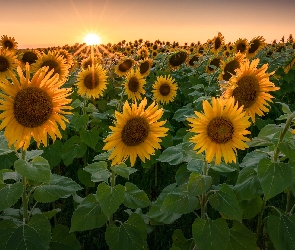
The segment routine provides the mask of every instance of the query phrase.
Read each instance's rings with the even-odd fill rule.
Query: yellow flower
[[[127,93],[128,97],[128,99],[131,99],[135,101],[136,99],[138,100],[142,99],[141,94],[145,94],[145,90],[143,88],[146,82],[144,78],[141,75],[137,69],[136,71],[132,69],[127,73],[126,77],[126,81],[124,85],[126,93]]]
[[[219,32],[218,31],[218,36],[214,37],[212,43],[212,49],[211,49],[214,54],[216,54],[221,50],[223,45],[224,45],[224,36],[221,36],[223,35]]]
[[[250,59],[256,55],[258,51],[266,45],[265,40],[262,36],[260,36],[253,38],[250,42],[250,43],[247,53],[247,58]]]
[[[17,60],[15,54],[7,50],[3,49],[0,48],[0,79],[8,77],[10,75],[10,71],[12,71],[16,69],[17,65]]]
[[[255,59],[250,62],[249,59],[246,59],[239,69],[236,69],[236,75],[230,78],[228,85],[222,86],[225,90],[222,96],[227,99],[233,96],[240,106],[243,106],[244,109],[251,118],[254,123],[255,121],[255,114],[258,114],[260,116],[264,116],[263,112],[267,112],[270,110],[266,107],[270,105],[266,102],[272,102],[270,98],[275,98],[267,92],[279,90],[279,87],[276,87],[273,83],[269,81],[269,77],[275,72],[270,73],[266,73],[267,67],[268,69],[268,64],[264,64],[261,68],[257,68],[258,62],[259,64],[259,59]]]
[[[109,126],[113,133],[104,140],[106,143],[102,150],[113,150],[108,160],[112,160],[112,165],[118,164],[126,160],[130,157],[131,167],[134,166],[137,156],[145,163],[145,159],[150,159],[150,155],[154,154],[155,150],[161,148],[159,142],[163,141],[159,137],[165,137],[168,130],[169,129],[162,126],[167,122],[165,121],[158,121],[162,116],[164,112],[163,109],[158,109],[158,105],[154,102],[145,109],[148,99],[144,98],[139,105],[135,103],[130,106],[127,101],[124,104],[122,113],[115,111],[116,122],[115,127]]]
[[[8,37],[7,35],[3,35],[0,40],[0,47],[2,47],[2,48],[14,53],[17,49],[18,45],[16,44],[19,44],[15,41],[14,37]]]
[[[88,66],[88,68],[79,72],[77,76],[77,82],[78,83],[74,84],[78,86],[78,90],[77,92],[80,96],[84,96],[84,95],[88,98],[92,98],[90,97],[97,98],[103,95],[103,92],[106,88],[106,83],[107,85],[106,78],[107,80],[106,70],[103,69],[101,65],[96,65],[96,66],[92,68],[92,67]]]
[[[119,76],[124,76],[130,71],[134,64],[134,60],[130,58],[125,58],[123,59],[116,65],[115,69],[115,73]]]
[[[187,61],[188,57],[188,55],[186,51],[184,50],[178,50],[172,54],[169,58],[169,65],[172,70],[175,69],[179,68],[181,64],[185,63]]]
[[[234,52],[237,53],[239,52],[243,54],[247,53],[249,46],[249,44],[246,38],[242,39],[243,38],[240,38],[235,42],[234,47]]]
[[[176,92],[178,88],[178,84],[174,83],[175,80],[169,75],[170,76],[158,76],[156,80],[152,87],[153,87],[152,93],[153,91],[154,95],[154,99],[158,102],[163,103],[168,103],[173,101],[176,95]]]
[[[148,58],[148,59],[141,60],[138,62],[138,66],[137,66],[139,71],[141,75],[141,76],[145,77],[149,75],[150,71],[151,68],[153,64],[153,60]]]
[[[35,49],[27,49],[23,50],[19,50],[18,57],[21,65],[24,70],[25,68],[26,63],[28,63],[30,65],[36,62],[41,55],[39,51]]]
[[[221,63],[221,57],[216,57],[216,56],[212,58],[211,59],[208,64],[206,68],[206,72],[209,74],[213,72],[219,68]],[[214,68],[210,66],[215,66]]]
[[[229,99],[227,103],[224,99],[217,99],[212,97],[212,107],[207,100],[203,101],[203,106],[204,114],[195,111],[197,118],[186,118],[190,122],[189,126],[191,127],[190,131],[197,134],[190,138],[190,141],[196,144],[193,150],[198,150],[197,154],[206,151],[206,160],[209,164],[215,156],[215,164],[220,164],[222,156],[226,164],[227,163],[236,162],[236,157],[237,149],[241,149],[243,150],[249,146],[245,142],[251,140],[243,135],[250,134],[250,133],[247,129],[250,125],[249,118],[238,104],[234,104],[234,98]]]
[[[66,126],[65,122],[70,122],[62,115],[71,113],[63,110],[67,109],[72,109],[71,106],[67,106],[72,100],[67,98],[70,94],[71,89],[61,88],[63,82],[59,81],[58,73],[53,75],[53,70],[48,72],[49,67],[45,67],[37,71],[30,81],[30,67],[27,63],[25,76],[20,67],[17,68],[18,78],[11,73],[12,85],[8,80],[4,80],[0,83],[0,87],[4,93],[0,95],[0,110],[3,111],[0,115],[1,124],[0,129],[5,128],[4,134],[8,141],[9,146],[13,145],[17,149],[22,147],[25,151],[30,144],[31,136],[37,143],[38,148],[42,142],[47,147],[47,133],[54,141],[57,137],[62,138],[57,124],[64,130]]]

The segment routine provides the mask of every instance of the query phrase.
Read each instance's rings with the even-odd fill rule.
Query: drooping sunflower
[[[168,103],[173,101],[176,96],[176,94],[178,87],[177,83],[175,83],[175,79],[174,79],[169,75],[167,76],[158,76],[155,82],[152,86],[153,88],[152,93],[153,91],[155,101],[162,103]]]
[[[196,67],[196,65],[197,65],[199,61],[201,56],[197,53],[190,55],[188,61],[187,60],[187,65],[191,67]]]
[[[66,62],[62,55],[59,54],[58,50],[49,50],[47,54],[43,52],[36,62],[31,65],[32,67],[32,71],[34,72],[38,71],[41,67],[47,66],[49,67],[49,71],[54,70],[54,73],[58,73],[59,77],[59,80],[65,82],[67,79],[69,70],[69,67]]]
[[[188,125],[192,128],[189,131],[197,134],[190,138],[190,141],[196,144],[193,150],[198,150],[197,154],[206,151],[206,162],[211,163],[215,155],[215,164],[221,164],[221,158],[223,158],[225,163],[236,162],[237,149],[242,149],[243,150],[249,146],[245,142],[251,140],[244,136],[251,133],[246,129],[250,126],[249,117],[237,103],[235,104],[234,98],[230,98],[227,102],[221,98],[216,98],[212,97],[212,107],[207,100],[203,101],[203,107],[204,113],[202,113],[195,111],[197,118],[193,117],[187,119],[191,124]]]
[[[13,52],[11,52],[5,49],[1,49],[0,47],[0,79],[8,77],[10,75],[10,71],[12,71],[16,69],[17,65],[17,61],[16,57]]]
[[[138,70],[131,69],[127,74],[125,84],[124,83],[125,90],[128,96],[128,99],[132,99],[134,101],[139,100],[143,99],[142,98],[141,94],[145,94],[144,86],[146,82],[144,78],[140,73]]]
[[[172,70],[175,69],[179,68],[179,66],[186,62],[188,58],[188,53],[184,50],[178,50],[172,54],[169,58],[168,63],[169,61],[169,65]]]
[[[106,71],[102,66],[97,64],[96,66],[92,68],[93,67],[88,66],[88,68],[79,72],[77,76],[77,83],[75,84],[78,88],[78,89],[77,93],[81,96],[85,96],[88,98],[92,98],[90,97],[97,98],[103,95],[103,92],[106,88],[107,80],[106,82],[107,76]]]
[[[211,49],[214,54],[216,54],[221,50],[223,45],[224,45],[224,36],[221,36],[223,35],[219,32],[218,31],[218,35],[213,38],[211,46],[212,47]]]
[[[15,52],[17,50],[18,44],[15,40],[14,37],[8,37],[7,35],[3,35],[2,37],[1,35],[0,43],[0,47],[3,47],[1,48],[6,49],[12,52]]]
[[[113,150],[108,160],[112,160],[112,165],[118,164],[125,161],[130,157],[131,167],[134,166],[137,156],[145,163],[145,159],[150,159],[150,155],[154,154],[155,150],[161,148],[159,142],[163,141],[159,137],[165,137],[168,130],[169,129],[162,126],[167,122],[165,121],[158,121],[162,116],[164,112],[162,108],[160,110],[154,101],[146,110],[147,100],[145,97],[138,106],[136,102],[129,106],[127,100],[124,105],[122,114],[115,110],[116,123],[115,126],[110,126],[112,133],[104,141],[106,143],[102,150]]]
[[[115,67],[115,73],[119,76],[125,76],[131,69],[134,65],[135,62],[134,61],[132,58],[123,58],[122,60],[118,62],[118,63]]]
[[[138,66],[137,67],[141,75],[141,76],[145,77],[149,75],[151,67],[152,67],[153,63],[153,59],[147,58],[149,59],[141,60],[138,62]]]
[[[248,50],[249,46],[249,44],[246,38],[240,38],[235,42],[234,47],[234,53],[238,53],[239,52],[243,54],[246,54]]]
[[[229,80],[232,76],[236,74],[235,70],[240,67],[245,60],[245,54],[242,54],[239,52],[232,57],[225,61],[221,61],[221,67],[222,71],[219,76],[218,79],[221,80],[229,81]]]
[[[27,63],[30,65],[36,62],[41,55],[39,51],[40,50],[32,49],[27,49],[25,50],[19,50],[18,57],[20,62],[23,69],[25,69],[26,62]]]
[[[251,118],[254,123],[255,121],[255,114],[259,114],[257,115],[262,116],[265,114],[262,112],[268,112],[269,110],[267,106],[269,106],[268,102],[272,102],[273,96],[267,92],[279,90],[279,87],[274,86],[274,83],[270,82],[269,77],[275,72],[265,73],[268,68],[268,64],[264,64],[262,67],[258,68],[257,67],[259,60],[258,58],[251,61],[251,63],[248,58],[236,71],[236,75],[230,78],[229,83],[221,87],[225,89],[223,97],[227,99],[231,97],[234,97],[239,106],[243,106],[243,107],[246,112]]]
[[[266,45],[265,40],[262,36],[259,36],[254,38],[250,41],[249,45],[250,44],[248,49],[247,52],[247,58],[251,59],[253,57],[257,54],[258,51]]]
[[[221,57],[217,56],[214,57],[210,59],[212,60],[209,60],[208,64],[206,68],[206,72],[209,74],[210,74],[219,68],[221,63]],[[213,66],[215,67],[212,67]]]
[[[71,93],[71,89],[65,88],[59,88],[64,84],[59,79],[58,74],[54,74],[53,70],[49,71],[49,66],[39,69],[30,80],[30,65],[27,63],[25,76],[20,66],[17,69],[18,77],[11,73],[10,77],[13,83],[12,85],[8,80],[3,80],[0,84],[0,86],[4,93],[0,95],[0,110],[3,111],[0,115],[1,124],[0,129],[5,128],[4,134],[8,141],[9,146],[14,145],[15,149],[23,148],[25,151],[29,146],[32,137],[37,143],[38,148],[42,142],[47,147],[47,135],[50,135],[53,141],[58,137],[62,137],[59,130],[59,126],[64,130],[68,121],[63,115],[72,113],[66,110],[73,109],[68,105],[72,100],[67,98]]]

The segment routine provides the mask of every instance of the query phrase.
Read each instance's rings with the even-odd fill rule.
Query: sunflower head
[[[206,72],[210,74],[211,73],[215,71],[216,69],[220,67],[221,61],[221,57],[217,57],[219,56],[211,58],[211,60],[209,60],[209,62],[206,68]],[[215,67],[212,67],[213,66]]]
[[[214,37],[211,43],[211,48],[212,46],[211,51],[212,49],[213,53],[217,54],[222,48],[222,47],[224,44],[224,36],[221,36],[223,35],[219,32],[218,31],[218,35]]]
[[[262,36],[260,36],[253,38],[250,42],[249,49],[248,47],[247,54],[247,58],[251,59],[253,57],[257,54],[258,51],[266,45],[265,40]]]
[[[167,122],[165,121],[158,121],[162,116],[164,112],[163,109],[159,109],[157,104],[154,102],[145,109],[148,100],[145,97],[138,106],[136,102],[130,106],[127,101],[124,104],[122,113],[115,112],[116,121],[115,126],[109,126],[112,132],[104,141],[106,143],[102,150],[112,151],[109,160],[112,160],[112,165],[118,164],[125,161],[130,157],[131,167],[134,166],[137,156],[145,163],[145,159],[150,159],[150,155],[154,154],[155,149],[160,149],[161,147],[159,143],[162,141],[159,137],[165,137],[168,130],[169,129],[162,126]]]
[[[72,100],[67,98],[71,93],[71,89],[61,88],[63,82],[59,81],[59,74],[53,74],[53,70],[49,71],[49,67],[40,68],[33,76],[30,80],[30,65],[27,63],[25,76],[20,66],[17,69],[18,77],[11,73],[10,77],[13,84],[7,80],[3,81],[0,86],[4,93],[1,95],[0,106],[0,110],[3,111],[0,115],[1,124],[0,129],[5,128],[4,134],[8,141],[9,146],[14,145],[15,149],[23,148],[25,151],[30,144],[31,137],[37,142],[38,148],[42,142],[47,147],[47,134],[54,140],[58,137],[61,138],[61,136],[58,125],[63,129],[67,128],[65,122],[70,122],[62,115],[71,113],[63,109],[73,109],[68,105]]]
[[[167,76],[158,76],[155,82],[152,86],[153,88],[152,93],[153,91],[155,101],[162,103],[168,103],[173,101],[176,96],[176,94],[178,87],[177,83],[173,82],[176,81],[169,75]]]
[[[150,59],[140,60],[138,63],[138,69],[141,75],[141,76],[145,77],[149,75],[150,71],[151,68],[153,64],[153,60],[149,58]]]
[[[127,93],[128,97],[128,99],[136,100],[140,100],[142,99],[141,94],[145,94],[144,86],[146,81],[145,80],[138,70],[131,69],[127,74],[126,77],[126,81],[124,85],[126,93]]]
[[[197,118],[194,117],[186,119],[192,124],[188,124],[191,128],[189,131],[197,134],[190,138],[190,141],[196,144],[193,150],[198,150],[197,153],[206,152],[206,161],[211,163],[215,155],[215,164],[220,164],[222,156],[226,164],[227,163],[236,162],[236,157],[237,149],[242,149],[242,150],[249,147],[245,142],[250,140],[244,136],[251,133],[247,129],[250,125],[249,118],[243,110],[234,102],[234,98],[229,99],[227,102],[222,99],[217,99],[213,97],[211,106],[207,100],[203,101],[203,107],[204,113],[202,113],[195,111]]]
[[[18,57],[21,64],[24,69],[27,62],[30,65],[36,62],[41,55],[39,51],[40,50],[32,49],[27,49],[25,50],[19,50]]]
[[[145,46],[141,46],[141,48],[137,51],[137,55],[138,55],[140,59],[144,59],[149,57],[149,51],[147,47]]]
[[[10,75],[10,71],[14,71],[16,69],[17,65],[17,61],[16,57],[13,52],[3,49],[0,48],[0,79],[8,77]]]
[[[249,46],[249,44],[246,38],[242,39],[243,38],[240,38],[235,42],[234,47],[234,52],[237,53],[239,52],[243,54],[247,53]]]
[[[188,53],[184,50],[179,50],[175,52],[169,57],[168,63],[169,61],[169,65],[171,69],[176,69],[181,65],[187,61],[188,57]]]
[[[92,60],[93,62],[93,65],[96,65],[100,63],[101,61],[98,57],[94,56],[93,61],[92,59],[90,56],[88,56],[81,61],[81,66],[82,70],[84,70],[88,69],[89,65],[91,68],[92,64]]]
[[[132,58],[123,58],[123,59],[119,61],[115,68],[115,73],[119,76],[125,76],[131,69],[134,65],[135,62],[134,61]]]
[[[196,67],[196,66],[198,63],[201,56],[197,53],[190,55],[188,61],[187,60],[187,65],[191,67]]]
[[[15,52],[17,50],[18,44],[15,40],[14,37],[8,37],[7,35],[3,35],[2,37],[1,35],[0,43],[0,47],[2,47],[4,49],[8,50],[12,52]]]

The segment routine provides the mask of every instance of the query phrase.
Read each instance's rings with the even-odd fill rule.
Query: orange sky
[[[275,39],[280,40],[282,36],[288,37],[291,32],[295,36],[295,0],[250,0],[246,1],[232,0],[184,0],[178,1],[132,0],[48,0],[10,0],[1,5],[0,26],[0,36],[5,35],[16,38],[19,48],[30,48],[54,46],[71,45],[84,42],[83,37],[89,32],[96,32],[102,37],[102,43],[116,43],[122,40],[133,41],[140,38],[151,41],[158,39],[162,41],[177,41],[181,44],[200,41],[205,42],[221,32],[225,38],[225,42],[234,42],[239,38],[246,38],[250,40],[254,37],[261,35],[269,42]]]

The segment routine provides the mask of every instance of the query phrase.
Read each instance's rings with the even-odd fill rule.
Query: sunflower
[[[247,58],[251,59],[253,57],[257,54],[258,51],[266,45],[265,40],[262,36],[260,36],[253,38],[250,42],[249,49],[248,47],[247,54]]]
[[[88,56],[82,60],[81,63],[81,68],[84,70],[88,69],[88,66],[90,66],[91,68],[92,64],[92,58],[89,56]],[[94,65],[100,64],[101,62],[101,60],[97,57],[95,55],[93,61]]]
[[[220,67],[221,61],[221,57],[213,57],[209,62],[206,68],[206,72],[209,74],[213,72],[218,68]],[[216,67],[211,67],[214,66]]]
[[[70,122],[62,115],[71,113],[64,109],[72,109],[71,106],[67,106],[72,100],[66,98],[71,94],[71,90],[66,88],[60,88],[64,82],[59,80],[58,74],[53,74],[55,70],[48,71],[49,67],[43,67],[36,72],[30,81],[30,65],[26,64],[25,76],[20,66],[17,68],[18,78],[11,73],[12,84],[7,80],[1,81],[0,86],[4,93],[0,95],[0,110],[3,111],[0,115],[1,124],[0,129],[5,128],[4,134],[8,141],[9,146],[14,145],[16,150],[22,147],[25,151],[30,144],[31,136],[37,143],[38,148],[42,142],[47,147],[47,133],[55,141],[56,137],[62,138],[58,125],[58,123],[63,130],[67,127],[65,122]]]
[[[39,51],[35,49],[28,49],[20,51],[19,49],[18,57],[22,67],[23,68],[25,69],[26,62],[27,63],[30,65],[36,62],[41,55]]]
[[[137,52],[137,56],[138,54],[139,58],[144,59],[148,57],[149,55],[149,51],[147,47],[146,46],[142,46]]]
[[[156,58],[158,55],[159,54],[157,50],[152,50],[151,55],[153,58]]]
[[[240,68],[236,69],[236,75],[230,78],[229,83],[226,85],[220,86],[225,89],[223,97],[227,99],[233,96],[238,103],[239,106],[243,106],[244,109],[251,118],[254,123],[255,121],[255,114],[258,114],[260,116],[264,116],[263,112],[267,112],[270,110],[266,107],[270,105],[266,102],[272,102],[271,98],[275,98],[266,92],[279,90],[279,87],[276,87],[273,83],[269,81],[269,77],[275,72],[265,73],[268,68],[268,64],[264,64],[261,68],[256,68],[259,62],[258,58],[251,61],[251,64],[247,58]]]
[[[284,69],[285,74],[287,74],[294,65],[295,63],[295,55],[294,57],[290,62],[289,64],[288,62],[288,64]]]
[[[17,61],[16,57],[13,52],[3,49],[0,48],[0,79],[8,77],[10,75],[10,71],[12,71],[16,69],[17,65]]]
[[[138,69],[141,75],[141,76],[145,77],[149,75],[150,71],[151,68],[153,64],[153,60],[148,58],[149,59],[141,60],[138,62]]]
[[[59,75],[59,80],[64,82],[67,80],[68,74],[68,68],[69,68],[65,61],[65,60],[62,55],[61,56],[57,50],[50,50],[47,54],[43,52],[36,62],[31,65],[32,67],[32,71],[35,72],[41,68],[45,66],[49,66],[49,71],[54,70],[54,73],[58,73]]]
[[[126,81],[124,85],[126,93],[127,93],[128,97],[128,99],[136,100],[140,100],[142,99],[141,94],[145,95],[145,91],[143,88],[146,82],[145,80],[138,70],[131,69],[127,74],[126,77]]]
[[[119,76],[124,76],[130,71],[134,64],[135,63],[133,59],[131,58],[126,58],[126,57],[122,59],[115,67],[115,73]]]
[[[169,57],[168,63],[169,61],[169,65],[171,69],[176,69],[182,64],[186,62],[188,58],[188,53],[184,50],[179,50],[175,52]]]
[[[168,130],[169,129],[162,126],[167,122],[165,121],[158,121],[162,116],[164,112],[162,108],[160,110],[154,101],[146,110],[147,100],[145,97],[137,107],[137,103],[132,104],[131,108],[126,100],[124,105],[122,114],[115,110],[116,123],[114,127],[110,125],[110,129],[114,132],[103,141],[106,143],[102,150],[113,150],[108,160],[112,160],[112,166],[126,160],[130,157],[131,167],[134,166],[137,156],[144,162],[146,158],[150,160],[150,155],[154,154],[155,150],[161,148],[159,142],[163,141],[159,137],[165,137]]]
[[[188,61],[187,60],[187,65],[191,67],[195,67],[199,61],[201,56],[197,53],[190,55]]]
[[[58,53],[63,56],[63,57],[65,60],[65,62],[68,66],[68,68],[71,68],[74,63],[73,60],[73,55],[68,52],[68,51],[64,49],[60,49],[59,51],[58,49]]]
[[[85,96],[88,98],[92,98],[90,97],[96,98],[103,95],[103,92],[106,88],[106,83],[107,85],[106,78],[107,80],[106,70],[103,69],[102,66],[97,64],[96,66],[92,68],[93,67],[88,66],[88,68],[79,72],[77,76],[77,83],[74,85],[77,85],[78,89],[77,93],[81,96],[87,95]]]
[[[15,52],[16,51],[18,46],[17,44],[18,44],[13,37],[8,37],[7,35],[3,35],[2,37],[1,35],[0,43],[0,47],[3,47],[1,48],[6,49],[12,52]]]
[[[198,150],[197,154],[206,151],[206,162],[211,163],[215,155],[215,164],[220,164],[222,156],[226,164],[227,163],[236,162],[237,149],[241,149],[243,150],[249,146],[245,142],[251,140],[243,135],[250,134],[250,132],[246,129],[250,126],[249,117],[244,114],[243,108],[234,103],[234,98],[230,98],[227,102],[221,98],[217,99],[212,96],[212,107],[207,100],[203,101],[203,106],[204,114],[195,111],[197,118],[193,117],[187,119],[191,124],[188,125],[192,128],[189,131],[197,134],[190,138],[190,141],[196,144],[193,150]]]
[[[221,50],[223,45],[224,45],[224,36],[221,36],[223,35],[219,32],[218,31],[218,36],[215,36],[213,39],[212,43],[212,47],[211,49],[214,54],[216,54]]]
[[[243,54],[247,53],[249,46],[249,44],[246,38],[242,39],[243,38],[240,38],[235,42],[234,47],[234,53],[238,53],[239,52]]]
[[[241,66],[241,65],[245,60],[245,55],[240,53],[236,53],[234,57],[232,57],[225,61],[221,61],[221,67],[222,71],[220,74],[218,79],[221,80],[229,81],[229,80],[232,76],[236,74],[235,70]]]
[[[154,97],[155,101],[162,103],[168,103],[173,101],[176,95],[176,94],[178,87],[177,83],[173,82],[175,81],[170,75],[168,76],[158,76],[155,82],[152,86],[153,88],[152,92],[154,93]]]

